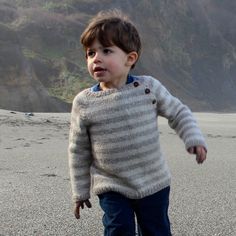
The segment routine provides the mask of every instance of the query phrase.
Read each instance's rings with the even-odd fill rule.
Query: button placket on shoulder
[[[151,90],[147,87],[145,89],[145,94],[150,95],[151,94]],[[154,106],[157,102],[157,101],[153,96],[153,100],[152,98],[151,102]]]

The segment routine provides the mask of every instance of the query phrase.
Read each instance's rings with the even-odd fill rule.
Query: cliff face
[[[143,51],[142,56],[133,74],[150,74],[157,78],[175,94],[196,111],[236,111],[236,15],[236,2],[232,0],[219,1],[215,0],[178,0],[174,1],[164,0],[97,1],[93,0],[88,1],[68,0],[57,1],[21,0],[0,0],[0,108],[24,111],[68,111],[71,107],[65,102],[70,102],[76,93],[93,83],[86,70],[84,55],[79,42],[80,35],[90,17],[102,10],[117,7],[127,13],[136,24],[141,34],[143,43]]]
[[[140,22],[145,41],[148,45],[142,61],[143,68],[147,68],[149,72],[155,75],[159,75],[161,81],[169,87],[173,92],[179,96],[195,110],[235,110],[236,92],[236,57],[235,50],[236,46],[235,29],[236,23],[235,18],[232,13],[235,8],[236,2],[234,1],[206,1],[179,1],[174,2],[170,1],[151,1],[153,8],[146,8],[143,6],[143,13],[147,16],[144,21]],[[231,22],[230,27],[228,22]]]
[[[36,75],[35,70],[31,62],[24,54],[24,48],[20,34],[17,30],[7,24],[16,20],[18,16],[16,8],[12,7],[12,5],[4,4],[0,5],[1,13],[1,21],[5,23],[0,24],[0,66],[0,107],[4,109],[9,109],[23,111],[33,111],[56,112],[69,111],[70,106],[56,98],[50,96],[47,90]]]

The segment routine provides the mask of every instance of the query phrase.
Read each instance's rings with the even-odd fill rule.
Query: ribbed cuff
[[[82,201],[86,200],[90,198],[90,193],[87,193],[82,195],[77,196],[79,195],[75,195],[72,197],[72,201],[75,202]]]
[[[207,146],[204,140],[192,140],[188,141],[185,145],[186,150],[188,150],[190,147],[203,146],[205,149],[207,153]]]

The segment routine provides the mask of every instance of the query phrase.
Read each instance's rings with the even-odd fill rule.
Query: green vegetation
[[[41,55],[42,57],[47,59],[48,60],[59,60],[63,58],[66,52],[66,50],[62,48],[59,50],[58,48],[46,47],[46,46],[42,48]]]
[[[27,48],[23,48],[22,51],[23,55],[27,58],[30,59],[34,59],[39,57],[39,54],[35,52],[34,51]]]
[[[64,1],[58,2],[46,1],[48,2],[45,2],[42,8],[48,11],[56,12],[59,11],[67,12],[68,15],[69,13],[69,12],[75,8],[72,7],[74,6],[69,3]]]
[[[78,74],[74,74],[67,71],[64,71],[57,80],[54,84],[53,87],[49,87],[48,90],[50,94],[51,95],[59,98],[64,101],[69,102],[71,102],[76,94],[86,88],[91,87],[94,83],[94,81],[88,76],[84,78],[83,78]]]

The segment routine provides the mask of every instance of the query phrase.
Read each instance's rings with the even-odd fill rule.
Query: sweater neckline
[[[96,92],[101,91],[102,90],[100,86],[100,83],[99,83],[95,84],[95,85],[91,87],[91,91]],[[130,74],[128,74],[126,84],[129,84],[133,82],[134,81],[134,77]]]
[[[136,82],[140,83],[139,79],[136,77],[132,76],[132,82],[124,84],[122,87],[118,88],[113,88],[105,90],[94,91],[90,88],[86,90],[85,91],[88,96],[100,97],[103,96],[109,95],[114,93],[128,90],[133,87],[137,87],[135,86],[135,82],[138,83]]]

